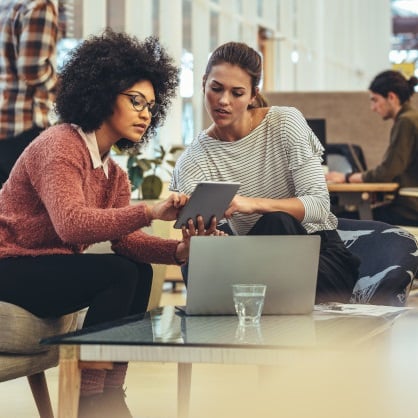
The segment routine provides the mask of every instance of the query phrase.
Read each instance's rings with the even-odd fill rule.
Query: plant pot
[[[163,183],[161,179],[157,176],[155,175],[149,175],[144,178],[142,183],[141,185],[142,195],[142,199],[157,199],[160,197],[163,187]]]

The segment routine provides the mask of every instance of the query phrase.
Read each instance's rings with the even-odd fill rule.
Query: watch
[[[345,175],[345,181],[346,183],[350,183],[349,179],[350,177],[353,173],[351,172],[347,173]]]

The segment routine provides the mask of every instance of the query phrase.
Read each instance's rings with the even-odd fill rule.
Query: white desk
[[[398,194],[401,196],[414,197],[418,198],[418,187],[404,187],[399,189]]]

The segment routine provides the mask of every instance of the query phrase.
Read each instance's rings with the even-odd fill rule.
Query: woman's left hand
[[[231,218],[233,214],[237,212],[241,213],[248,214],[256,213],[257,211],[256,199],[239,195],[235,195],[228,208],[225,212],[225,218]]]
[[[215,217],[212,218],[209,226],[206,230],[205,223],[202,216],[197,216],[197,224],[195,227],[193,220],[190,219],[187,226],[182,226],[182,240],[177,247],[176,254],[176,259],[186,262],[189,255],[190,241],[192,236],[224,236],[229,235],[222,231],[216,229],[217,222]]]

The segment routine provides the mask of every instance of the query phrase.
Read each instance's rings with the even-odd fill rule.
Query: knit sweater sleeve
[[[69,159],[58,158],[56,161],[45,165],[43,175],[37,176],[36,187],[50,218],[55,231],[62,241],[73,245],[82,244],[88,244],[115,239],[123,235],[128,234],[134,230],[150,224],[150,219],[148,219],[146,209],[144,205],[111,208],[91,207],[87,201],[83,191],[81,174]]]
[[[148,234],[141,230],[137,230],[131,234],[127,235],[116,241],[112,242],[112,248],[114,252],[118,254],[140,262],[162,264],[178,264],[175,258],[175,254],[179,241],[175,240],[170,240]]]
[[[63,132],[52,128],[44,134],[50,134],[52,138],[44,140],[43,146],[32,146],[25,155],[25,169],[36,192],[43,205],[56,233],[63,242],[74,245],[90,244],[103,241],[119,239],[151,223],[145,205],[129,205],[129,185],[125,173],[113,166],[108,180],[105,176],[102,169],[93,169],[88,151],[78,134],[73,131],[64,131],[66,138],[62,141]]]

